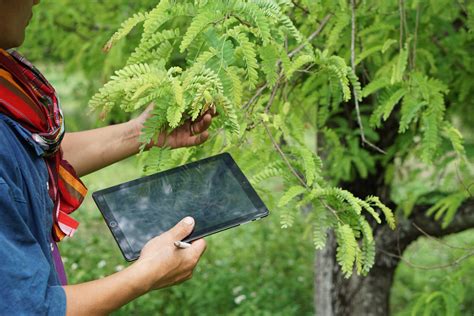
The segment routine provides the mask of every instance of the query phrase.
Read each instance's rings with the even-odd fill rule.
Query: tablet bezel
[[[94,192],[92,197],[99,209],[106,223],[126,260],[131,261],[138,259],[141,251],[134,251],[125,235],[118,225],[118,223],[104,198],[104,195],[149,181],[181,171],[185,169],[194,168],[200,165],[217,160],[223,160],[225,164],[230,170],[244,192],[254,206],[256,211],[223,223],[221,224],[209,227],[199,235],[191,235],[182,241],[189,242],[234,227],[241,225],[245,223],[265,217],[269,214],[268,209],[263,202],[248,180],[229,153],[223,153],[217,155],[160,172]]]

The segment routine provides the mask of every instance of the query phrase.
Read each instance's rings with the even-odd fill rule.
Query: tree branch
[[[298,173],[291,164],[286,156],[278,144],[275,140],[271,132],[266,123],[262,121],[262,122],[267,133],[273,145],[282,158],[289,169],[295,177],[296,177],[303,187],[308,188],[307,184],[304,180]]]
[[[332,15],[331,14],[327,14],[323,19],[316,30],[308,37],[306,41],[297,47],[288,54],[290,58],[295,55],[299,52],[309,43],[316,37],[319,35],[324,28],[328,22]]]
[[[415,264],[408,260],[403,257],[403,256],[388,252],[382,249],[378,249],[386,255],[391,257],[396,258],[402,261],[410,267],[415,269],[428,270],[432,270],[443,269],[453,267],[458,265],[463,261],[473,256],[474,256],[474,251],[469,252],[446,264],[431,266],[427,266]]]
[[[355,87],[353,85],[353,93],[356,112],[357,116],[357,120],[361,136],[362,143],[367,145],[377,151],[383,154],[386,154],[386,152],[377,146],[366,139],[363,125],[361,117],[358,96],[357,92]],[[351,34],[351,67],[354,74],[356,73],[355,68],[355,45],[356,23],[356,17],[355,8],[356,10],[355,0],[351,0],[352,21]]]
[[[441,223],[433,218],[426,215],[426,211],[430,206],[418,206],[409,218],[400,218],[397,226],[396,233],[391,232],[388,227],[384,226],[376,232],[377,247],[387,252],[401,256],[408,245],[414,241],[419,237],[423,235],[429,235],[433,237],[440,237],[466,230],[474,227],[474,199],[470,198],[461,205],[451,223],[443,230]],[[386,254],[380,251],[377,254],[376,264],[391,266],[396,265],[400,259]]]
[[[297,2],[294,0],[292,0],[293,5],[297,8],[301,10],[306,14],[307,14],[311,13],[305,8]]]

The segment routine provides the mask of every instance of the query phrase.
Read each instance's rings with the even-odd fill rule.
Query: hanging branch
[[[363,125],[361,117],[359,104],[358,95],[355,87],[353,85],[353,89],[354,100],[357,117],[357,121],[359,126],[359,131],[360,129],[362,143],[367,145],[377,151],[383,154],[386,154],[386,152],[366,139]],[[356,73],[355,68],[355,37],[356,33],[355,12],[355,0],[351,0],[352,19],[351,36],[351,67],[354,74]]]
[[[404,2],[403,0],[399,0],[399,10],[400,22],[400,26],[399,45],[399,49],[402,50],[403,48],[403,37],[404,33],[403,12]]]
[[[419,26],[420,10],[420,4],[418,4],[416,12],[416,18],[414,36],[413,46],[412,57],[412,69],[415,69],[416,67],[416,52],[417,46],[418,30]]]

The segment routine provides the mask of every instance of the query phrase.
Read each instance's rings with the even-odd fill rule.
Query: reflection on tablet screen
[[[104,194],[104,198],[129,243],[133,250],[139,252],[147,241],[171,228],[181,219],[189,215],[195,218],[196,224],[195,229],[192,235],[197,236],[213,227],[218,226],[242,216],[258,212],[223,159],[219,159],[200,164],[194,167],[182,169],[178,172],[173,172],[160,177],[151,178],[147,181]]]

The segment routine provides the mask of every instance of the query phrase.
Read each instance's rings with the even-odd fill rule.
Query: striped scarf
[[[15,52],[10,52],[0,49],[0,112],[10,117],[31,132],[32,138],[44,151],[42,155],[46,163],[49,175],[48,182],[48,192],[54,204],[52,235],[55,241],[59,241],[66,236],[72,236],[78,227],[79,223],[68,215],[78,208],[87,193],[87,189],[78,177],[70,164],[62,158],[62,153],[60,145],[65,133],[63,117],[59,102],[54,89],[35,67],[23,57]]]

